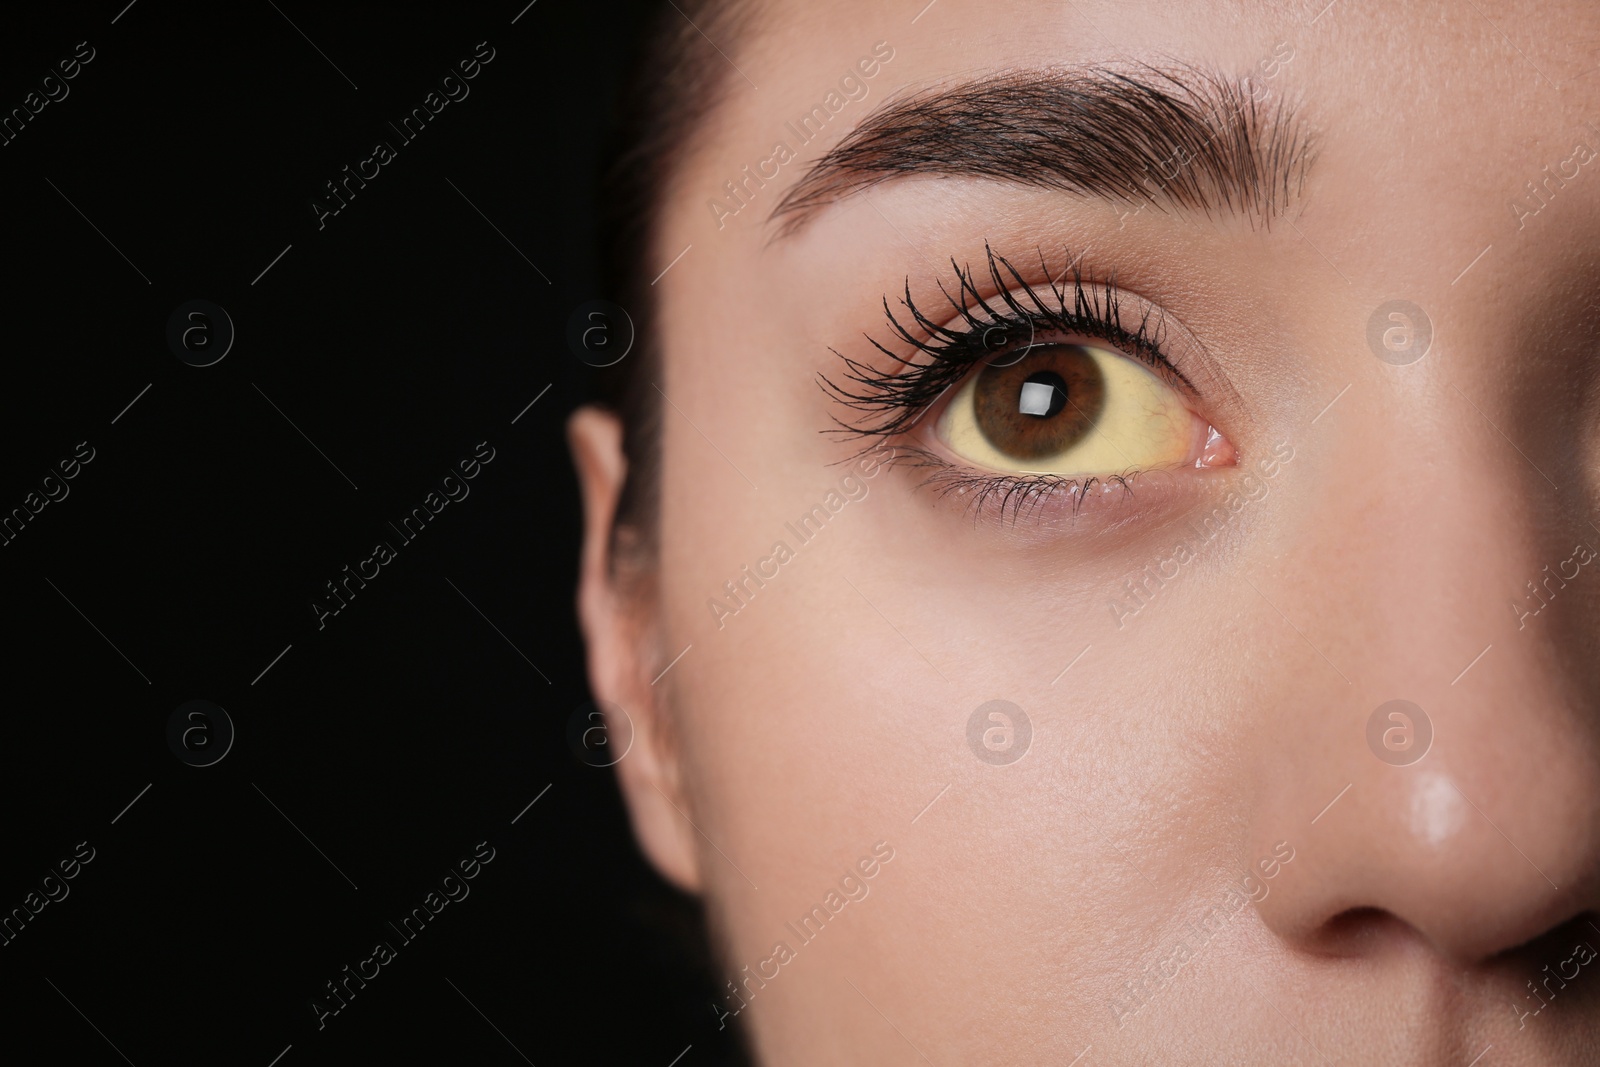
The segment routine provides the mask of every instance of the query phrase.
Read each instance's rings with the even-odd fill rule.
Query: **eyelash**
[[[1049,279],[1044,297],[1010,262],[986,244],[987,282],[997,296],[984,299],[974,270],[950,261],[957,282],[954,296],[941,280],[939,287],[961,324],[942,327],[916,307],[907,281],[901,302],[912,323],[904,325],[885,296],[883,305],[890,332],[913,353],[905,357],[869,335],[865,338],[893,364],[886,373],[832,349],[845,365],[844,385],[820,374],[820,385],[833,400],[861,414],[853,423],[834,418],[837,428],[825,432],[884,440],[908,432],[951,387],[963,380],[974,367],[1027,346],[994,348],[988,340],[998,328],[1007,335],[1025,329],[1030,340],[1045,332],[1094,338],[1143,363],[1170,383],[1193,395],[1195,388],[1165,354],[1161,314],[1147,307],[1131,330],[1122,320],[1121,298],[1113,275],[1104,283],[1085,282],[1081,256],[1072,265],[1070,286]],[[1014,519],[1060,493],[1070,494],[1075,513],[1097,482],[1120,485],[1130,497],[1138,470],[1102,478],[1077,479],[1045,474],[980,474],[953,464],[924,448],[896,449],[891,463],[933,470],[923,484],[943,496],[953,493],[968,497],[968,509],[978,516],[991,504]],[[1046,279],[1052,277],[1040,249],[1040,269]]]

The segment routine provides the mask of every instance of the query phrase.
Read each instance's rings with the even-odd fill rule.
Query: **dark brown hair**
[[[601,191],[602,282],[629,314],[635,329],[634,348],[625,360],[599,373],[599,399],[618,413],[622,421],[627,472],[612,532],[613,558],[626,563],[648,561],[653,554],[659,505],[661,402],[656,387],[663,366],[656,290],[651,283],[663,261],[658,247],[659,221],[681,163],[697,145],[734,69],[719,51],[733,48],[754,5],[746,0],[669,0],[658,8],[641,40],[633,72],[623,87]]]
[[[628,311],[635,329],[635,344],[625,360],[596,372],[597,399],[619,414],[627,471],[611,533],[613,574],[641,591],[652,584],[660,499],[661,394],[657,392],[663,359],[655,278],[666,262],[658,246],[661,219],[676,177],[706,128],[733,70],[717,48],[731,51],[754,4],[748,0],[668,0],[658,6],[638,45],[634,68],[622,88],[601,188],[601,274],[604,290]],[[675,891],[663,902],[642,894],[645,924],[664,934],[709,991],[716,986],[713,940],[701,902]],[[742,1036],[718,1049],[725,1064],[749,1064]]]

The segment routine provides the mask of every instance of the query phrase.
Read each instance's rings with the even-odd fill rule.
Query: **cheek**
[[[707,888],[730,974],[770,954],[775,940],[794,941],[789,926],[838,885],[840,873],[882,839],[896,850],[863,900],[850,902],[837,918],[825,956],[813,948],[761,994],[769,1003],[830,997],[840,974],[886,987],[919,988],[939,959],[964,981],[1021,1001],[1036,994],[1041,974],[1071,980],[1106,969],[1104,930],[1145,930],[1170,903],[1145,878],[1176,885],[1183,858],[1175,842],[1198,840],[1221,803],[1198,754],[1219,748],[1221,729],[1186,722],[1182,676],[1150,669],[1196,641],[1188,607],[1174,590],[1166,622],[1152,618],[1116,645],[1104,644],[1106,594],[1123,571],[1106,558],[1046,561],[996,553],[992,535],[916,505],[904,470],[884,470],[866,500],[850,503],[808,544],[791,538],[785,524],[822,497],[832,478],[819,462],[763,486],[759,508],[732,492],[715,508],[724,521],[717,536],[664,536],[674,548],[661,573],[677,575],[665,600],[674,646],[694,645],[673,673],[672,695],[696,822],[715,846],[701,845]],[[717,631],[702,605],[781,535],[796,554]],[[955,1000],[923,1009],[908,1000],[900,1009],[934,1030],[948,1024]],[[1191,752],[1166,743],[1173,731],[1188,731],[1198,742]],[[915,965],[893,946],[925,945]],[[1134,938],[1118,958],[1139,959]],[[936,915],[938,944],[926,943]]]

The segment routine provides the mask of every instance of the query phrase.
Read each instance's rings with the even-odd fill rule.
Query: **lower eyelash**
[[[886,465],[930,470],[918,487],[930,489],[943,499],[952,495],[964,497],[967,511],[979,519],[990,509],[998,509],[997,518],[1003,521],[1009,516],[1014,523],[1047,502],[1065,494],[1072,502],[1074,516],[1094,488],[1116,486],[1124,490],[1123,499],[1133,496],[1132,481],[1144,472],[1138,471],[1084,478],[1076,478],[1047,474],[983,474],[955,465],[926,449],[897,447]]]

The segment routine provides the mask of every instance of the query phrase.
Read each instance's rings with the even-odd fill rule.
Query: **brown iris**
[[[1095,358],[1082,345],[1048,344],[1031,346],[1021,358],[1005,357],[981,371],[974,384],[974,419],[983,436],[1000,453],[1020,460],[1036,460],[1054,456],[1074,446],[1092,431],[1105,405],[1105,379]]]

